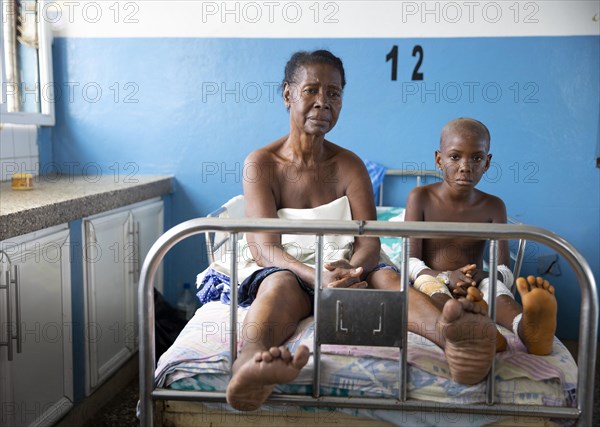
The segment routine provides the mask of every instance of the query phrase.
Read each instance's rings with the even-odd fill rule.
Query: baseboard
[[[94,392],[79,403],[64,417],[57,423],[55,427],[80,427],[90,420],[94,418],[103,407],[109,402],[133,380],[138,377],[139,369],[139,361],[138,354],[136,353],[103,384]]]

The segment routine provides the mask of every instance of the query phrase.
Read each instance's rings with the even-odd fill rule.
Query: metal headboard
[[[443,179],[443,175],[440,171],[423,169],[421,170],[397,169],[386,169],[384,179],[379,187],[378,200],[378,205],[383,206],[383,193],[385,181],[385,177],[416,177],[416,185],[417,187],[421,186],[424,178],[430,177],[435,178],[441,180]]]

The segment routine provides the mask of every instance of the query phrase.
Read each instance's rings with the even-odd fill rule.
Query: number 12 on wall
[[[412,52],[412,56],[418,58],[412,73],[412,80],[415,81],[424,80],[424,74],[419,71],[422,64],[423,63],[424,53],[422,46],[418,45],[415,45]],[[386,62],[392,61],[391,80],[396,81],[397,80],[398,60],[398,46],[394,45],[390,51],[386,56]]]

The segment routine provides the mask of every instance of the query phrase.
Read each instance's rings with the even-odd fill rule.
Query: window
[[[43,13],[43,0],[0,0],[2,4],[0,13],[3,31],[0,35],[0,73],[1,89],[0,114],[2,123],[30,124],[41,125],[53,125],[55,120],[54,113],[51,51],[52,35],[49,24]]]

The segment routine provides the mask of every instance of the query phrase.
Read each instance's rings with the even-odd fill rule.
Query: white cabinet
[[[64,225],[9,239],[0,243],[1,254],[0,301],[0,408],[0,426],[14,427],[52,425],[73,406],[71,292],[69,244],[69,229]]]
[[[137,287],[141,265],[150,247],[163,231],[163,201],[156,199],[86,218],[82,221],[83,233],[84,286],[86,338],[86,396],[120,367],[137,349]],[[155,286],[162,291],[162,275],[159,271],[159,277]]]

